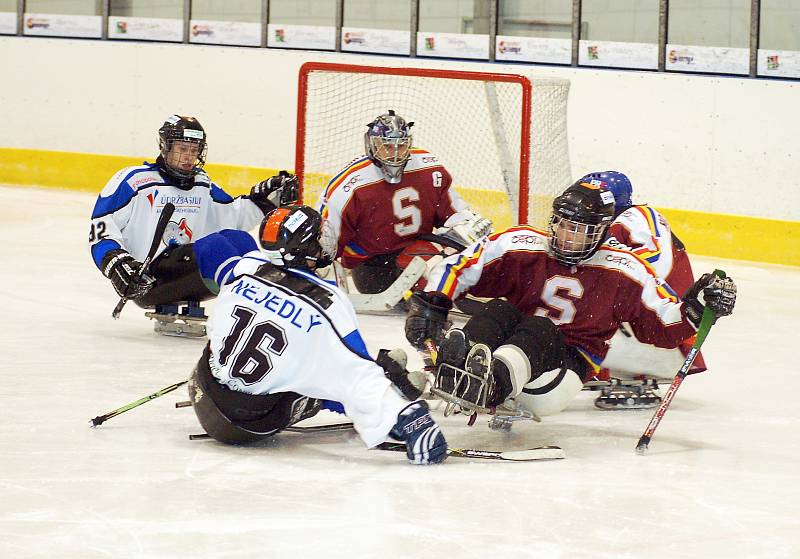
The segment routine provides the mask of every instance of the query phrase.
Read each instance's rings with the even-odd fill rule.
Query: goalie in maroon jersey
[[[451,175],[434,154],[412,147],[411,123],[390,110],[369,123],[365,136],[365,156],[353,161],[329,182],[320,202],[320,211],[336,246],[336,256],[344,267],[350,269],[356,287],[360,293],[381,293],[394,283],[416,253],[430,257],[440,252],[442,248],[420,238],[444,227],[439,231],[463,247],[491,232],[491,222],[473,212],[451,187]],[[415,278],[405,289],[409,288],[420,278]]]
[[[674,348],[695,334],[705,307],[721,317],[732,313],[736,298],[736,287],[732,279],[705,274],[686,292],[683,302],[660,284],[651,268],[630,250],[602,243],[614,215],[614,197],[603,187],[578,181],[555,199],[548,234],[528,226],[517,226],[491,236],[442,261],[429,275],[426,291],[413,294],[405,330],[409,343],[421,349],[429,339],[439,345],[436,389],[453,396],[464,407],[486,411],[515,399],[518,405],[539,416],[560,412],[602,365],[608,349],[606,344],[624,321],[630,324],[639,340],[659,347]],[[462,329],[452,329],[443,335],[452,301],[466,294],[493,298],[482,313],[472,317]]]

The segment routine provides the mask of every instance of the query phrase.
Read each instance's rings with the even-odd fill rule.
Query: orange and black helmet
[[[320,242],[322,219],[319,213],[311,207],[301,205],[278,208],[267,215],[262,222],[259,231],[259,241],[263,250],[269,254],[270,258],[274,264],[295,267],[321,268],[330,264],[330,255],[326,255]]]

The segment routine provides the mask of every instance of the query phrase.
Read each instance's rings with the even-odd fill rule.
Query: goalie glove
[[[737,288],[733,280],[729,277],[721,278],[709,273],[702,275],[686,293],[684,299],[686,317],[698,328],[704,311],[708,307],[717,317],[731,315],[736,302]]]
[[[444,294],[437,292],[420,292],[413,293],[409,301],[409,311],[406,319],[405,328],[406,337],[410,344],[417,349],[425,349],[425,340],[432,340],[437,346],[443,338],[445,329],[449,327],[448,314],[453,306],[452,300]]]
[[[299,199],[299,187],[297,177],[282,169],[279,174],[260,182],[252,187],[248,198],[259,207],[265,215],[277,208],[282,207],[296,203]]]
[[[153,287],[154,279],[146,274],[140,274],[142,263],[136,260],[127,252],[121,249],[116,249],[108,252],[104,257],[101,263],[102,273],[111,280],[112,285],[119,296],[134,300],[145,295]]]
[[[492,233],[493,229],[493,225],[491,221],[469,210],[465,210],[450,217],[445,223],[445,227],[449,227],[449,229],[443,230],[439,233],[444,237],[454,240],[466,247]]]

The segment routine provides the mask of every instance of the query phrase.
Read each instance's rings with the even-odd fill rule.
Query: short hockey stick
[[[90,420],[90,427],[97,427],[109,419],[121,414],[132,409],[175,390],[189,381],[185,380],[166,387],[156,392],[128,404],[110,412],[96,417]]]
[[[149,251],[139,270],[139,272],[133,281],[139,281],[147,271],[159,247],[163,236],[170,219],[174,213],[175,207],[172,203],[168,202],[163,208],[157,223]],[[129,284],[125,294],[122,296],[112,312],[112,317],[117,320],[121,312],[128,300],[127,294],[131,284]]]
[[[678,389],[687,375],[707,336],[712,326],[716,320],[716,316],[711,309],[705,307],[693,346],[688,353],[684,362],[671,384],[661,403],[655,412],[643,434],[640,438],[636,447],[636,453],[640,455],[644,454],[655,431],[668,408]],[[715,270],[714,275],[720,278],[726,278],[725,271]]]
[[[474,449],[458,448],[448,448],[447,452],[449,456],[461,458],[481,459],[517,462],[564,459],[565,455],[564,450],[557,446],[543,446],[529,449],[512,451],[495,451]],[[384,442],[376,447],[378,450],[399,451],[406,452],[406,447],[405,443]]]

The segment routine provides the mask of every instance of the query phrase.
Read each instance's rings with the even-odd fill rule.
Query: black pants
[[[156,279],[154,287],[143,296],[134,300],[137,305],[143,308],[150,308],[158,305],[171,304],[183,301],[203,301],[214,297],[215,293],[209,288],[199,272],[192,244],[187,244],[168,248],[154,260],[150,268],[150,274]]]

